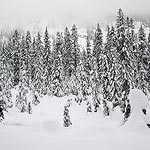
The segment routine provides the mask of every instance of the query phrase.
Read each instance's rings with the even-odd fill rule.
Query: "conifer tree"
[[[18,85],[19,81],[19,77],[20,65],[19,61],[20,49],[20,38],[19,34],[17,30],[15,30],[15,31],[12,38],[12,42],[13,50],[12,49],[13,53],[13,86],[14,86]]]
[[[116,79],[117,81],[116,85],[121,88],[117,89],[121,92],[118,95],[120,99],[120,107],[122,108],[122,105],[124,109],[125,102],[126,103],[129,92],[131,87],[132,77],[132,68],[130,54],[130,50],[131,46],[129,44],[129,24],[129,20],[127,17],[127,22],[125,22],[124,15],[121,9],[119,9],[117,18],[116,22],[117,40],[117,44],[116,61],[117,68]],[[126,29],[126,25],[127,23],[127,27]],[[123,111],[124,114],[124,110],[122,109]]]
[[[71,76],[73,72],[74,65],[73,58],[73,52],[72,45],[71,36],[69,31],[67,27],[66,26],[64,33],[64,44],[63,59],[63,64],[64,72],[66,77],[71,77]]]
[[[52,71],[52,91],[54,96],[63,96],[63,76],[62,61],[62,56],[61,52],[63,48],[62,37],[60,33],[61,32],[57,32],[56,39],[56,41],[54,49],[54,59]]]
[[[49,34],[47,28],[48,27],[46,27],[44,39],[44,46],[43,61],[43,83],[44,81],[43,89],[43,91],[44,89],[43,94],[47,94],[50,90],[51,81],[52,67],[52,63],[51,56],[52,58],[51,53],[51,47],[50,43]]]
[[[43,47],[40,33],[38,32],[35,43],[36,51],[37,51],[36,54],[35,63],[34,61],[35,69],[35,77],[33,83],[34,81],[34,87],[36,91],[38,91],[39,94],[41,94],[42,88],[43,79],[42,81],[43,75],[43,56],[42,58],[43,54],[42,56],[43,52]]]
[[[28,88],[30,86],[31,82],[31,66],[32,68],[31,61],[31,55],[32,41],[30,31],[27,31],[25,41],[26,54],[25,55],[26,59],[25,57],[26,61],[25,60],[26,69],[26,73]]]
[[[31,71],[30,69],[31,73],[30,76],[32,77],[30,77],[32,82],[31,85],[32,87],[33,83],[33,82],[35,78],[36,62],[37,62],[36,59],[37,55],[38,57],[36,49],[36,42],[35,38],[33,38],[32,47],[31,45],[30,59],[30,63]]]
[[[148,50],[146,37],[144,29],[142,25],[141,25],[138,32],[138,43],[137,58],[137,62],[138,78],[138,88],[142,90],[146,95],[147,93],[147,85],[148,87],[146,80],[146,72],[147,74],[145,67],[145,61],[144,61],[146,58],[148,54]]]
[[[72,49],[73,64],[74,69],[73,67],[74,74],[75,73],[78,65],[80,61],[80,52],[78,42],[78,36],[77,29],[75,25],[73,25],[71,31],[71,35]]]
[[[71,120],[70,122],[69,110],[68,106],[64,106],[64,114],[63,115],[64,117],[63,122],[64,120],[63,126],[66,127],[70,127],[68,126],[72,125]]]
[[[32,111],[31,102],[28,103],[28,108],[27,109],[29,114],[32,114]]]
[[[93,54],[94,60],[95,58],[97,68],[98,76],[99,83],[101,83],[101,75],[102,71],[101,68],[102,70],[101,64],[103,63],[101,57],[103,49],[103,41],[102,36],[103,38],[102,34],[102,30],[101,32],[100,26],[98,23],[97,26],[95,33],[94,41]]]
[[[92,107],[90,102],[87,102],[87,113],[93,112],[92,111]]]

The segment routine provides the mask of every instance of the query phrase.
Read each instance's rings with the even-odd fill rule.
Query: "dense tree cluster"
[[[86,39],[87,43],[85,49],[81,49],[78,42],[78,31],[76,25],[73,25],[70,31],[66,26],[64,33],[57,32],[55,38],[51,38],[47,28],[46,29],[43,38],[39,31],[35,37],[28,30],[26,34],[19,33],[16,29],[11,37],[4,42],[0,42],[0,98],[6,108],[12,106],[11,99],[11,89],[18,86],[18,94],[16,100],[16,105],[23,113],[26,109],[30,113],[32,112],[31,103],[27,102],[27,95],[28,91],[32,91],[33,95],[32,105],[33,103],[35,105],[39,103],[39,95],[48,95],[60,97],[72,94],[76,96],[76,101],[80,104],[85,100],[87,104],[87,112],[97,112],[99,108],[103,108],[104,115],[108,116],[111,110],[114,110],[117,105],[125,116],[129,116],[126,112],[126,107],[129,107],[129,101],[128,96],[131,88],[136,88],[140,89],[147,95],[150,91],[150,33],[147,39],[143,26],[140,26],[138,33],[135,32],[133,18],[125,17],[122,10],[119,8],[115,26],[107,27],[107,33],[106,42],[103,42],[103,35],[99,24],[97,24],[93,41],[87,31]],[[64,115],[68,117],[67,111],[68,111],[66,106]],[[112,107],[108,106],[108,103],[112,103]],[[92,102],[88,100],[92,96]],[[67,126],[67,120],[65,120],[65,126]]]

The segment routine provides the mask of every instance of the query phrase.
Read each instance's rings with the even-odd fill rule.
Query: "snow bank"
[[[122,128],[122,129],[138,132],[150,132],[150,130],[147,126],[146,124],[149,122],[150,124],[150,116],[144,114],[142,110],[145,109],[147,109],[149,105],[148,99],[144,94],[143,92],[137,89],[134,89],[133,91],[132,89],[129,95],[129,100],[130,98],[132,112],[131,115],[128,120]]]
[[[118,129],[117,127],[119,118],[118,115],[122,115],[119,109],[112,113],[111,117],[104,117],[102,112],[100,111],[96,113],[86,113],[86,104],[84,101],[80,106],[76,103],[72,103],[69,109],[71,122],[74,124],[68,128],[63,128],[63,115],[64,105],[66,105],[67,100],[74,97],[66,97],[60,98],[44,96],[40,99],[41,103],[38,105],[33,107],[33,112],[31,115],[27,113],[21,113],[15,108],[11,109],[9,113],[5,113],[5,118],[4,122],[0,126],[0,149],[5,150],[50,150],[48,149],[57,150],[100,150],[98,149],[107,150],[145,150],[149,150],[150,146],[150,129],[146,125],[143,119],[143,112],[140,110],[147,105],[147,101],[140,101],[143,100],[147,100],[147,99],[140,90],[131,90],[130,97],[132,104],[133,113],[126,124],[122,126]]]

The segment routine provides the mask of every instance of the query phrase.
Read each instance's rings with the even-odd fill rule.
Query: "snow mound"
[[[138,132],[142,132],[146,131],[146,132],[150,131],[150,130],[147,126],[146,123],[147,125],[146,118],[148,122],[149,120],[150,122],[150,118],[149,116],[144,114],[142,110],[147,108],[149,105],[148,99],[144,94],[143,92],[137,89],[134,89],[133,91],[132,89],[129,95],[129,100],[130,98],[132,112],[131,115],[128,120],[122,128],[128,130],[130,130]]]
[[[131,105],[136,107],[136,109],[140,107],[140,108],[144,108],[148,107],[149,104],[148,99],[142,91],[137,89],[133,89],[133,91],[132,89],[129,95],[129,98],[131,102]]]
[[[54,120],[46,120],[42,122],[42,126],[45,131],[49,133],[59,133],[62,128],[59,122]]]

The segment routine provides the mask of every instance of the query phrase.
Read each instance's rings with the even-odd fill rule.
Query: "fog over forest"
[[[109,22],[114,20],[116,14],[115,14],[119,8],[123,9],[123,10],[126,14],[134,17],[134,19],[141,20],[147,20],[149,17],[150,11],[149,7],[150,5],[150,1],[148,0],[108,0],[103,1],[101,0],[45,0],[25,0],[27,1],[21,0],[0,0],[1,9],[0,10],[0,18],[1,26],[10,27],[21,27],[35,24],[38,25],[43,24],[43,23],[50,26],[51,27],[60,26],[65,26],[70,25],[74,23],[80,26],[83,26],[94,25],[98,22]]]

